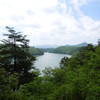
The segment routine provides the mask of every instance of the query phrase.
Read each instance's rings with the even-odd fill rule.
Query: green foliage
[[[32,100],[69,100],[100,100],[100,46],[97,46],[95,47],[91,45],[89,45],[82,50],[76,55],[75,55],[70,58],[65,58],[61,60],[62,66],[59,68],[52,69],[50,68],[46,68],[43,72],[43,76],[37,78],[32,82],[29,84],[24,85],[20,90],[20,91],[26,95],[27,95],[32,98]]]
[[[20,98],[17,94],[17,90],[18,86],[17,88],[18,84],[18,78],[16,73],[8,76],[7,72],[2,68],[0,68],[0,100],[24,100],[22,99],[17,99]],[[16,94],[16,98],[15,96]],[[20,94],[20,96],[21,96],[21,95]],[[13,99],[14,98],[16,99]]]
[[[19,84],[19,85],[22,84],[29,82],[32,78],[33,80],[33,74],[29,72],[33,67],[31,66],[33,66],[33,62],[35,59],[36,58],[32,56],[29,51],[29,47],[28,44],[29,40],[27,40],[25,34],[24,36],[19,32],[17,32],[13,29],[15,28],[7,27],[5,28],[7,29],[9,33],[7,34],[3,34],[9,38],[7,40],[3,39],[5,40],[2,40],[2,43],[0,47],[0,66],[1,68],[5,68],[6,72],[7,70],[8,75],[10,75],[16,73],[18,74]]]
[[[4,40],[2,45],[0,47],[0,100],[100,100],[100,45],[98,42],[98,46],[94,46],[90,44],[86,47],[81,49],[77,54],[78,55],[74,55],[70,58],[64,58],[61,60],[60,67],[55,69],[47,68],[44,70],[42,75],[39,74],[41,73],[37,70],[30,71],[33,59],[31,55],[28,51],[28,47],[27,42],[24,37],[24,40],[21,35],[15,35],[15,31],[11,29],[9,29],[10,35],[8,35],[10,41],[6,40]],[[20,82],[20,80],[25,83],[19,86]],[[17,44],[17,42],[21,42],[20,43]],[[23,40],[25,43],[22,42]],[[14,34],[11,33],[14,32]],[[31,81],[29,80],[32,79]]]

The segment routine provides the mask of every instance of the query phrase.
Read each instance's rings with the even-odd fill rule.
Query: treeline
[[[90,44],[86,47],[83,48],[78,54],[73,56],[70,58],[64,58],[61,60],[60,67],[55,69],[47,68],[43,71],[42,75],[40,75],[40,72],[34,68],[32,72],[31,68],[33,67],[31,67],[32,63],[35,59],[34,57],[30,56],[30,53],[28,51],[28,45],[26,46],[24,43],[25,49],[23,51],[22,42],[21,42],[20,46],[19,43],[17,44],[13,41],[12,40],[16,40],[8,35],[11,40],[10,42],[4,41],[3,42],[2,46],[0,46],[0,100],[100,100],[100,43],[99,41],[97,46],[92,46],[94,45]],[[15,31],[10,28],[8,29],[10,33],[15,34]],[[15,53],[15,49],[17,52],[17,48],[20,53],[20,57],[18,56],[18,52]],[[21,56],[25,54],[25,57]],[[10,43],[9,47],[7,44],[9,44]],[[29,56],[26,56],[27,53]],[[26,48],[27,50],[25,51],[24,51]],[[11,50],[13,50],[13,54],[12,52]]]

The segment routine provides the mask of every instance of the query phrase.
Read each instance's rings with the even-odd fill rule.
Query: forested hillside
[[[82,48],[87,46],[88,44],[84,42],[85,43],[81,43],[76,45],[69,45],[61,46],[54,48],[42,48],[42,51],[46,52],[55,53],[64,54],[68,54],[72,55],[78,53],[81,49]]]
[[[2,45],[0,47],[0,100],[100,100],[100,43],[99,41],[97,46],[92,46],[94,45],[90,44],[86,47],[83,48],[78,54],[73,56],[70,58],[64,58],[61,60],[60,67],[55,69],[47,68],[44,70],[42,75],[40,75],[40,72],[34,68],[33,71],[30,71],[32,63],[35,59],[36,58],[32,57],[28,51],[28,46],[26,45],[27,41],[26,39],[23,40],[23,38],[20,34],[20,39],[13,29],[9,28],[8,29],[11,33],[11,34],[7,36],[11,37],[11,39],[15,39],[16,37],[22,43],[22,39],[25,44],[16,44],[19,41],[15,41],[14,43],[8,41],[4,41]],[[23,49],[26,48],[27,46],[27,49]],[[8,47],[9,44],[9,49]]]
[[[50,50],[50,52],[55,53],[68,54],[72,55],[78,53],[82,47],[84,47],[88,45],[87,43],[80,43],[82,44],[72,45],[67,45],[58,47],[54,49]]]
[[[55,53],[68,54],[72,55],[73,54],[77,53],[81,48],[82,47],[69,46],[63,46],[56,48],[49,52]]]
[[[44,53],[44,51],[38,48],[32,47],[30,47],[30,53],[33,55],[43,55]]]

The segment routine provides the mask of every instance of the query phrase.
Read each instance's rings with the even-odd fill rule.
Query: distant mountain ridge
[[[89,43],[84,43],[86,42],[80,44],[74,45],[70,45],[60,46],[56,48],[50,49],[46,49],[49,51],[47,52],[55,53],[68,54],[72,55],[79,52],[79,50],[83,47],[87,46],[88,44]]]
[[[44,54],[44,52],[56,53],[65,54],[71,54],[71,55],[78,52],[80,49],[80,48],[84,47],[88,45],[89,44],[85,42],[83,43],[82,43],[74,45],[70,45],[68,44],[63,46],[51,45],[43,45],[34,47],[30,47],[30,50],[31,54],[36,55],[40,55]]]
[[[55,48],[59,46],[57,45],[39,45],[34,47],[39,48],[44,48],[42,49],[47,48]]]
[[[61,46],[55,45],[39,45],[34,47],[39,48],[45,49],[46,48],[56,48]],[[60,45],[63,46],[75,46],[79,47],[86,46],[89,44],[85,42],[82,43],[73,45],[69,44],[65,45]]]
[[[82,43],[73,45],[69,45],[69,44],[63,46],[74,46],[79,47],[83,47],[88,45],[88,43],[84,42]]]
[[[74,46],[83,47],[88,45],[89,44],[85,42],[83,43],[81,43]]]

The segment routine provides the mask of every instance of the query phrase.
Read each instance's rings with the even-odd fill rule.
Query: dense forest
[[[100,100],[100,41],[98,41],[98,45],[94,46],[91,44],[89,44],[78,52],[77,55],[73,55],[70,59],[66,57],[61,60],[60,67],[52,69],[53,68],[47,68],[43,71],[41,76],[40,72],[36,68],[32,67],[34,60],[35,62],[35,57],[31,55],[30,51],[29,50],[29,40],[26,39],[26,36],[21,35],[20,32],[16,32],[13,28],[9,27],[6,27],[7,31],[8,29],[9,34],[4,34],[9,38],[6,40],[2,40],[2,44],[0,46],[0,100]]]

